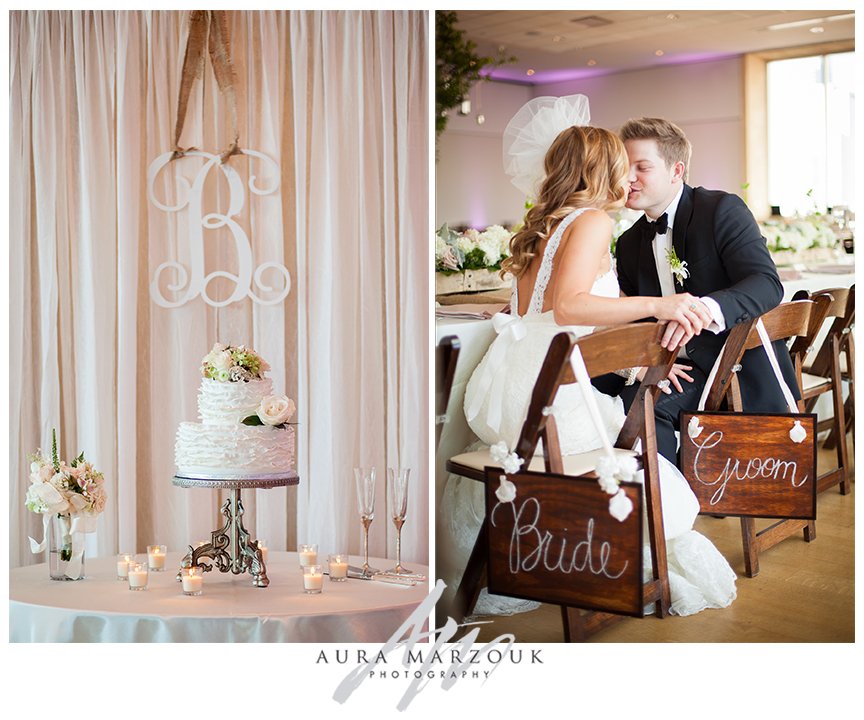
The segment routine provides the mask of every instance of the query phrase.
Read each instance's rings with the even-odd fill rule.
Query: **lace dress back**
[[[526,315],[542,315],[545,301],[545,293],[553,271],[554,259],[564,233],[571,223],[584,212],[593,208],[581,208],[574,211],[561,220],[546,245],[538,272]],[[514,277],[512,286],[511,301],[511,312],[512,316],[518,316],[518,283]],[[611,269],[597,280],[601,279],[606,275],[614,275]],[[617,296],[617,282],[615,282],[615,293]]]

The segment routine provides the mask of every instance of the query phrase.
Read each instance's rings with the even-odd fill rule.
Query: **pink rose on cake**
[[[255,414],[244,419],[243,424],[252,426],[265,425],[283,429],[288,424],[288,420],[292,417],[296,409],[294,401],[283,395],[271,395],[263,398]]]

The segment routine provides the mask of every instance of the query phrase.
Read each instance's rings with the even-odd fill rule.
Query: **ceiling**
[[[458,28],[477,44],[479,54],[494,56],[499,52],[516,57],[518,61],[492,70],[490,74],[495,79],[528,84],[540,84],[670,64],[692,63],[751,52],[854,39],[854,13],[850,10],[795,10],[613,11],[576,9],[569,11],[458,11]]]

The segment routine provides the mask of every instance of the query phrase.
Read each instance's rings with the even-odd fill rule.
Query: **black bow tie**
[[[655,221],[647,221],[648,234],[651,239],[658,234],[662,235],[666,233],[668,229],[668,217],[666,213],[664,213]]]

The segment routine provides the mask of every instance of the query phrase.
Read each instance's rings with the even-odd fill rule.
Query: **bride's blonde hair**
[[[619,208],[624,205],[627,195],[625,183],[628,172],[628,163],[624,144],[617,135],[605,129],[587,126],[572,126],[559,134],[547,152],[544,161],[545,175],[535,204],[527,213],[523,227],[512,238],[510,244],[511,256],[503,261],[501,274],[508,272],[518,278],[524,273],[536,253],[538,244],[550,237],[556,224],[576,209],[590,207],[606,210]]]

